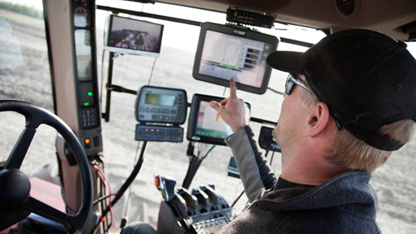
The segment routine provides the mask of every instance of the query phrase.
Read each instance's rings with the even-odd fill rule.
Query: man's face
[[[281,148],[282,152],[291,150],[291,148],[295,147],[302,133],[301,130],[303,129],[300,127],[304,118],[301,117],[305,114],[305,108],[301,100],[302,92],[308,92],[302,88],[298,85],[294,85],[289,95],[284,94],[284,99],[281,107],[281,111],[277,127],[273,130],[273,136],[278,144]],[[302,75],[298,75],[297,77],[303,82],[307,79]]]

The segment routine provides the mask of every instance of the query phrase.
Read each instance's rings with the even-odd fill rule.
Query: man
[[[219,103],[211,101],[210,105],[220,113],[225,122],[229,124],[234,133],[226,141],[233,151],[247,195],[252,204],[219,233],[381,233],[376,221],[377,198],[376,193],[369,183],[371,172],[384,163],[394,151],[410,141],[416,118],[416,61],[406,49],[404,42],[398,42],[380,33],[366,30],[347,30],[335,33],[325,38],[304,53],[276,51],[269,55],[267,62],[271,67],[289,73],[286,83],[285,93],[278,125],[272,134],[281,148],[282,172],[277,181],[256,143],[245,112],[243,101],[236,96],[236,87],[234,81],[230,80],[230,97]]]

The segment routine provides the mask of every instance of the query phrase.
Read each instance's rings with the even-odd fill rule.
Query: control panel
[[[227,219],[223,217],[213,219],[205,220],[195,223],[193,223],[193,226],[195,230],[198,234],[207,234],[215,233],[219,231],[225,226],[228,224],[228,223]]]
[[[86,127],[92,127],[98,125],[99,121],[99,119],[97,115],[97,110],[94,108],[83,108],[85,109],[81,109],[82,121],[82,127],[88,128]]]
[[[182,89],[176,89],[153,86],[143,86],[140,91],[137,97],[136,104],[136,118],[138,122],[143,123],[150,123],[182,124],[186,121],[187,107],[187,98],[186,91]]]
[[[182,196],[185,200],[187,204],[188,212],[187,214],[193,219],[194,223],[198,223],[216,219],[220,217],[226,218],[227,224],[231,217],[231,208],[222,196],[215,191],[215,187],[211,184],[212,185],[203,185],[196,188],[192,189],[190,195],[193,199],[186,198],[189,194],[186,189],[182,188],[177,190],[178,195]],[[191,203],[196,199],[197,203],[196,201],[195,207],[192,207]]]
[[[171,126],[153,125],[137,124],[136,126],[136,130],[135,139],[138,141],[157,141],[164,142],[162,141],[169,142],[182,142],[183,140],[183,128],[178,126]]]
[[[77,0],[67,0],[63,1],[49,0],[44,0],[45,25],[48,29],[46,34],[49,50],[49,59],[55,61],[50,64],[55,108],[55,112],[73,131],[81,142],[88,157],[92,157],[99,154],[103,151],[102,143],[101,112],[100,108],[97,63],[95,15],[96,6],[95,1]]]
[[[281,148],[280,147],[276,142],[272,135],[272,133],[274,129],[269,127],[263,126],[262,126],[260,131],[259,138],[259,146],[263,149],[268,150],[266,151],[273,150],[271,151],[281,152]]]
[[[157,187],[162,194],[163,199],[160,205],[158,223],[157,229],[159,234],[172,234],[197,233],[215,233],[230,222],[232,209],[221,195],[215,191],[215,186],[211,184],[207,185],[202,185],[193,189],[190,191],[182,187],[175,190],[174,187],[177,183],[171,178],[162,178],[164,177],[159,175],[154,178],[156,178],[155,183]]]

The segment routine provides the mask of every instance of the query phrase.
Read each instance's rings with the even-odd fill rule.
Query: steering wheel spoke
[[[32,197],[29,197],[26,202],[22,205],[23,209],[32,212],[41,216],[57,222],[63,224],[67,229],[71,229],[71,227],[67,225],[70,216],[69,215],[58,210],[36,199]]]
[[[36,128],[32,126],[28,125],[23,131],[13,149],[10,154],[10,155],[8,159],[4,166],[5,169],[19,169],[28,150],[36,132]]]

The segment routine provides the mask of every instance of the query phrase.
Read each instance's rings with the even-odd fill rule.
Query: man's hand
[[[244,127],[249,124],[249,111],[247,107],[242,99],[238,99],[237,94],[236,96],[237,88],[235,82],[232,78],[230,81],[230,96],[220,102],[212,101],[210,102],[210,106],[219,112],[224,121],[229,125],[234,133],[240,129]]]

